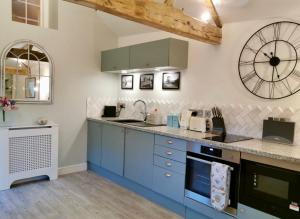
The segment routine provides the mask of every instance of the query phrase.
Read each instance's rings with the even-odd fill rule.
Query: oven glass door
[[[300,173],[276,167],[257,163],[250,161],[242,160],[241,184],[240,197],[240,202],[244,204],[279,217],[300,218],[299,207],[300,209]]]
[[[211,162],[217,162],[229,165],[232,169],[231,175],[230,194],[230,207],[236,209],[237,205],[239,178],[239,164],[236,164],[215,158],[199,154],[191,153],[193,152],[188,152],[187,156],[186,173],[186,196],[204,204],[210,205],[210,198],[211,182],[210,178],[211,170]]]
[[[192,159],[192,157],[188,156],[187,161],[188,170],[186,180],[186,189],[193,192],[210,199],[210,192],[211,188],[210,187],[211,183],[210,176],[211,168],[211,164],[205,161],[205,160],[202,161],[201,162],[199,158],[195,158],[198,160]]]

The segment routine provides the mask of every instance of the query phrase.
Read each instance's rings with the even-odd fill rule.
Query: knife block
[[[226,134],[226,130],[225,126],[224,119],[219,117],[213,117],[212,120],[213,126],[212,133],[217,134]]]

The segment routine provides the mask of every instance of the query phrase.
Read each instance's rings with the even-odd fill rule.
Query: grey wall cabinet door
[[[101,164],[102,168],[104,168],[119,175],[123,176],[124,160],[124,128],[119,127],[111,125],[103,124],[102,129],[102,151],[101,156],[102,154]]]
[[[90,121],[88,121],[88,130],[87,149],[87,161],[93,164],[100,166],[101,164],[101,142],[102,126],[101,124],[96,122]]]
[[[130,68],[133,69],[139,69],[167,66],[169,65],[169,41],[170,40],[167,39],[163,40],[151,42],[131,46],[130,51]]]
[[[124,48],[120,48],[104,51],[101,54],[101,70],[102,72],[117,71],[129,69],[129,51],[130,51],[129,47],[122,47]]]
[[[171,38],[135,45],[130,47],[130,69],[140,69],[160,67],[165,67],[169,66],[180,69],[187,69],[188,51],[188,42]]]
[[[146,187],[151,189],[153,184],[153,161],[154,135],[149,133],[143,132],[128,129],[126,130],[125,145],[125,162],[124,173],[125,177],[134,181]]]

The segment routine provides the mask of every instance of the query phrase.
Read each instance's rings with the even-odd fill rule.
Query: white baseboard
[[[73,165],[62,167],[61,166],[58,170],[58,175],[64,175],[77,172],[86,171],[87,169],[87,163],[82,163],[80,164]]]

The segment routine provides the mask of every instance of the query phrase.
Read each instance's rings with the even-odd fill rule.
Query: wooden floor
[[[179,219],[182,218],[137,195],[109,181],[90,172],[83,172],[63,176],[54,181],[44,181],[22,185],[6,191],[0,192],[0,219],[103,219],[166,219]]]

